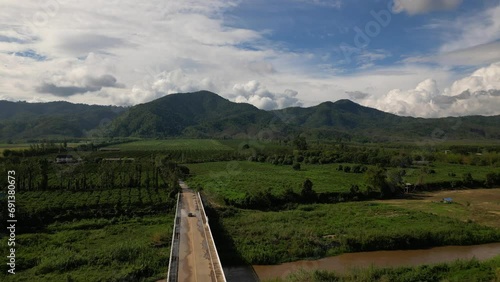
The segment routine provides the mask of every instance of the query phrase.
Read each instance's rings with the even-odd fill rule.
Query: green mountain
[[[192,137],[235,136],[255,133],[267,126],[273,117],[272,113],[261,110],[249,104],[234,103],[215,94],[207,91],[169,95],[148,103],[135,106],[116,119],[113,123],[113,135],[120,136],[157,137],[188,136]]]
[[[17,139],[31,139],[69,137],[83,137],[88,136],[89,132],[110,123],[114,119],[122,112],[127,109],[121,107],[78,104],[74,104],[66,102],[33,103],[19,102],[0,101],[0,140]]]
[[[61,102],[31,104],[23,102],[10,102],[0,101],[0,139],[37,138],[48,136],[80,137],[89,136],[103,128],[107,136],[160,138],[178,136],[200,138],[276,138],[304,134],[313,138],[341,138],[376,141],[415,140],[427,139],[436,141],[460,139],[500,139],[500,116],[486,117],[482,116],[454,117],[430,119],[407,117],[402,117],[359,105],[349,100],[340,100],[336,102],[325,102],[313,107],[295,107],[279,110],[265,111],[248,104],[232,102],[208,91],[201,91],[192,93],[172,94],[150,102],[127,108],[104,106],[94,106]],[[102,126],[110,121],[110,125]]]

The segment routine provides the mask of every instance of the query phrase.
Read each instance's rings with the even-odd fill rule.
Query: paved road
[[[209,251],[205,237],[204,228],[200,212],[199,202],[195,192],[188,188],[185,184],[181,183],[182,193],[182,208],[180,212],[181,217],[180,230],[179,262],[178,277],[178,282],[186,282],[197,281],[202,282],[211,281],[215,281]],[[189,213],[195,214],[195,217],[188,216]]]

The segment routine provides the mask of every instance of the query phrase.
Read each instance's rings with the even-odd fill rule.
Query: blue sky
[[[35,101],[65,100],[77,103],[131,105],[150,101],[168,94],[206,89],[215,92],[233,101],[249,103],[266,110],[294,106],[312,106],[327,100],[351,99],[358,103],[396,114],[429,117],[473,114],[500,115],[500,0],[320,0],[204,0],[152,0],[144,2],[129,0],[97,1],[53,0],[45,1],[29,0],[24,1],[2,1],[0,16],[0,99]]]

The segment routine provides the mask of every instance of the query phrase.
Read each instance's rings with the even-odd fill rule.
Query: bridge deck
[[[182,282],[200,281],[226,282],[218,257],[216,248],[209,228],[201,201],[197,193],[190,189],[182,182],[180,182],[182,192],[179,205],[180,211],[178,210],[180,217],[179,231],[178,266],[177,275],[169,275],[169,277],[177,276],[177,281]],[[175,272],[175,269],[170,270]]]

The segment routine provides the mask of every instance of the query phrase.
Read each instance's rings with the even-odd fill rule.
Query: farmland
[[[90,219],[75,220],[68,222],[59,222],[50,224],[42,231],[17,235],[18,247],[18,265],[16,275],[7,276],[7,265],[2,264],[1,268],[0,281],[33,281],[36,276],[36,281],[114,281],[133,280],[154,281],[164,278],[168,264],[172,228],[171,224],[173,217],[172,213],[164,213],[160,215],[128,218],[120,217],[105,219],[98,217]],[[2,244],[6,245],[5,239],[1,239]]]
[[[352,185],[364,185],[364,179],[362,174],[346,173],[343,171],[338,171],[339,164],[317,165],[303,165],[300,171],[293,170],[291,166],[277,166],[273,164],[243,161],[235,161],[231,162],[224,162],[193,164],[189,164],[188,166],[193,177],[187,180],[191,187],[201,186],[208,193],[221,197],[234,200],[243,198],[248,193],[252,193],[260,191],[268,191],[277,195],[282,193],[289,188],[299,191],[301,186],[305,179],[309,178],[314,184],[314,190],[318,192],[344,192],[348,191]],[[342,164],[345,166],[351,165],[349,164]]]
[[[476,154],[477,149],[466,147],[452,153],[430,152],[407,146],[386,148],[370,144],[365,147],[361,144],[313,143],[306,149],[298,149],[291,141],[262,143],[247,140],[169,139],[165,140],[126,140],[69,148],[62,146],[35,146],[23,155],[12,154],[0,160],[0,168],[17,170],[19,216],[20,222],[30,222],[19,229],[20,261],[23,265],[15,279],[21,281],[36,277],[39,281],[70,280],[133,280],[152,281],[163,278],[167,267],[177,180],[182,177],[192,188],[200,190],[211,206],[207,208],[216,243],[224,265],[247,263],[272,264],[289,261],[318,258],[350,252],[423,248],[448,245],[466,245],[500,241],[500,231],[498,223],[498,190],[493,188],[497,180],[498,155],[495,151]],[[60,164],[53,162],[56,154],[66,154],[65,150],[79,160],[74,163]],[[439,202],[442,197],[452,197],[455,203],[445,204]],[[412,183],[410,193],[404,193],[405,183]],[[98,150],[105,147],[118,150]]]
[[[220,142],[216,140],[210,139],[170,139],[166,140],[149,140],[132,142],[120,144],[111,147],[115,147],[125,151],[139,150],[141,151],[145,150],[158,151],[177,151],[182,150],[186,151],[191,150],[206,150],[211,151],[230,150],[234,150],[231,147],[224,145]]]
[[[179,170],[176,164],[161,158],[136,159],[132,162],[95,160],[91,151],[88,157],[91,161],[82,160],[77,163],[57,164],[46,159],[48,155],[24,158],[18,161],[14,158],[7,158],[1,165],[3,169],[16,170],[16,218],[20,224],[16,227],[17,267],[15,276],[9,277],[9,281],[25,281],[29,280],[44,281],[138,281],[156,281],[165,277],[168,265],[177,182]],[[0,280],[4,281],[8,266],[3,263]],[[7,237],[2,234],[1,240],[2,246],[7,246]],[[6,220],[6,209],[0,212],[2,220]]]

